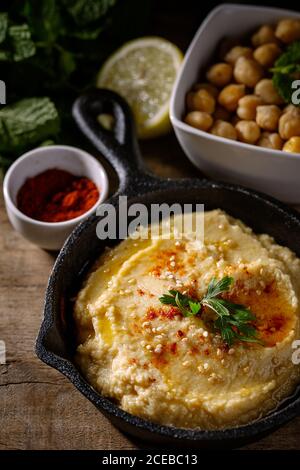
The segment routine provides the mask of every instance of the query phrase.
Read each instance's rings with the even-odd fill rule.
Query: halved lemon
[[[183,58],[183,54],[174,44],[160,37],[144,37],[128,42],[110,56],[104,64],[97,77],[97,86],[115,91],[127,100],[134,114],[139,138],[150,138],[162,135],[168,132],[171,127],[169,117],[169,102],[174,82]]]

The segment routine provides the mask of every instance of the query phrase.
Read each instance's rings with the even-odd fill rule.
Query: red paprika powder
[[[18,209],[31,218],[45,222],[61,222],[75,218],[86,212],[95,205],[99,198],[99,191],[93,181],[86,177],[78,177],[66,171],[58,169],[49,169],[33,177],[27,179],[18,192],[17,197],[17,205]]]

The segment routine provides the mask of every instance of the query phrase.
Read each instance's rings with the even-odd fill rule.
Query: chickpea
[[[211,82],[214,85],[219,87],[223,87],[228,84],[229,84],[232,78],[232,66],[226,63],[218,63],[213,65],[212,65],[207,72],[206,77],[210,83]]]
[[[275,33],[273,29],[270,25],[262,25],[258,30],[252,37],[251,40],[254,47],[258,47],[264,44],[277,41],[276,40]]]
[[[236,130],[233,125],[228,122],[221,120],[216,120],[211,130],[211,134],[225,138],[233,140],[237,140],[237,134]]]
[[[208,131],[210,127],[211,127],[213,123],[213,119],[211,115],[205,112],[199,111],[192,111],[187,114],[185,118],[185,122],[191,126],[199,129],[204,131]]]
[[[276,150],[280,150],[282,149],[283,141],[279,135],[278,133],[262,132],[261,136],[257,142],[257,145],[263,147],[272,149]]]
[[[276,37],[282,41],[283,43],[288,44],[296,40],[300,39],[300,20],[296,19],[284,19],[280,21],[279,20],[275,33]]]
[[[296,116],[300,116],[300,107],[296,107],[296,106],[292,104],[288,104],[283,110],[283,113],[289,113]]]
[[[237,131],[238,136],[238,140],[239,140],[245,143],[254,144],[256,143],[260,136],[260,129],[256,122],[254,121],[253,121],[242,120],[237,123],[235,127]]]
[[[252,88],[261,80],[264,74],[263,70],[260,64],[254,60],[243,57],[240,57],[237,61],[234,68],[234,77],[237,82],[245,85]]]
[[[289,113],[285,113],[280,117],[279,122],[279,133],[282,139],[287,140],[291,138],[291,137],[300,136],[300,116]]]
[[[221,106],[219,105],[218,104],[213,115],[216,120],[230,121],[231,113],[227,110]]]
[[[261,106],[258,106],[256,112],[256,122],[261,128],[269,131],[273,131],[277,130],[278,126],[279,119],[281,114],[281,110],[278,106],[274,105],[265,105]]]
[[[240,99],[238,103],[237,114],[240,119],[245,120],[255,120],[256,116],[256,110],[257,106],[259,106],[263,104],[263,103],[260,97],[253,95],[246,95]]]
[[[202,89],[206,90],[209,94],[210,93],[216,100],[219,93],[219,89],[210,83],[198,83],[193,86],[193,91],[198,91]]]
[[[277,44],[273,43],[268,43],[260,46],[256,49],[255,50],[253,55],[255,60],[259,63],[264,67],[270,67],[272,66],[274,62],[281,53],[282,52],[280,48]]]
[[[295,136],[291,138],[284,144],[284,145],[282,149],[284,151],[294,153],[300,153],[300,138],[299,136]]]
[[[248,47],[236,46],[229,50],[225,56],[225,61],[233,66],[234,66],[236,62],[240,57],[251,58],[253,57],[253,53],[252,49]]]
[[[256,84],[255,89],[255,95],[259,96],[263,101],[264,103],[269,104],[279,105],[283,103],[283,100],[275,88],[271,79],[262,79]]]
[[[187,104],[188,110],[193,111],[202,111],[211,114],[214,112],[215,106],[215,99],[207,90],[201,89],[200,90],[196,92],[192,92],[188,93],[187,98]]]
[[[220,93],[218,99],[218,103],[226,109],[231,112],[235,111],[238,105],[239,100],[245,95],[245,86],[240,84],[230,84],[225,87]]]

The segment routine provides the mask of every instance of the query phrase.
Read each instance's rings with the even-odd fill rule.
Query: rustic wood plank
[[[1,194],[0,208],[0,338],[6,342],[7,352],[7,365],[0,365],[0,449],[133,449],[139,447],[150,447],[132,440],[115,429],[61,374],[41,363],[34,354],[34,344],[41,320],[44,293],[49,273],[54,261],[54,256],[36,247],[25,240],[13,230],[7,219]],[[186,159],[176,142],[173,135],[147,145],[143,144],[143,154],[148,165],[154,172],[163,176],[201,176]],[[246,447],[250,449],[299,449],[300,417],[261,441]]]
[[[41,321],[44,294],[49,273],[54,261],[54,256],[34,246],[25,240],[13,230],[7,219],[1,193],[0,198],[0,340],[6,341],[7,353],[7,363],[0,366],[0,449],[134,449],[140,447],[149,448],[149,445],[138,443],[119,432],[61,374],[40,362],[34,354],[34,343]],[[184,176],[201,177],[201,173],[196,170],[187,159],[176,141],[174,134],[154,141],[142,142],[142,152],[147,164],[152,171],[166,177],[177,177]],[[188,44],[200,20],[194,12],[182,14],[180,8],[176,10],[174,2],[167,2],[169,6],[159,8],[160,14],[154,18],[150,33],[166,36],[184,49]],[[246,447],[248,449],[300,449],[300,417],[260,441]],[[111,192],[117,187],[117,177],[105,161],[105,166],[108,170],[111,183]],[[203,5],[202,15],[206,14]],[[87,150],[95,151],[87,146]]]

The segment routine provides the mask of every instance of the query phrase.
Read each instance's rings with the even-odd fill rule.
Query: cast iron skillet
[[[274,237],[278,243],[288,246],[300,256],[300,217],[298,213],[269,197],[241,187],[198,179],[183,179],[179,180],[161,179],[147,173],[143,167],[134,131],[132,118],[128,106],[119,96],[109,90],[95,90],[77,99],[74,105],[73,115],[80,129],[102,154],[107,158],[119,175],[120,183],[117,193],[108,201],[115,206],[118,212],[117,197],[121,195],[128,195],[128,204],[138,201],[148,206],[152,203],[205,203],[205,209],[221,208],[233,216],[241,219],[258,233],[267,233]],[[202,447],[236,447],[252,441],[271,432],[297,415],[300,409],[300,390],[282,404],[279,409],[261,420],[244,426],[218,431],[205,431],[181,429],[159,425],[132,415],[120,409],[115,403],[96,392],[85,380],[74,363],[73,356],[76,347],[72,317],[72,297],[80,287],[84,273],[107,245],[115,242],[100,241],[96,235],[96,226],[99,221],[99,217],[92,215],[72,232],[59,254],[50,277],[45,299],[44,318],[36,344],[36,351],[39,358],[65,375],[112,423],[125,432],[142,439],[156,443]],[[115,118],[114,134],[100,127],[95,117],[100,113],[112,113]]]

